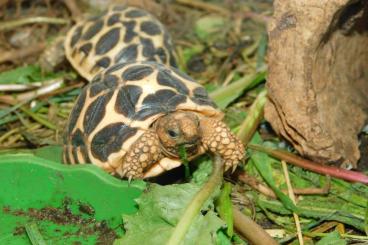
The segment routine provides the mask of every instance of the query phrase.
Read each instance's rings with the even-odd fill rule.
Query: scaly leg
[[[231,167],[234,171],[237,165],[244,157],[245,152],[244,147],[242,143],[230,130],[223,122],[218,120],[205,117],[200,118],[200,123],[202,134],[202,143],[204,148],[212,153],[219,154],[224,161],[225,171]]]
[[[153,165],[153,164],[157,163],[164,157],[161,151],[160,146],[159,140],[157,135],[154,131],[148,130],[131,146],[129,151],[125,155],[121,167],[118,168],[117,171],[121,177],[136,178],[144,178],[145,172],[149,170]]]

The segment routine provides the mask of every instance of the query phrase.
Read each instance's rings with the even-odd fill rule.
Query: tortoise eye
[[[171,138],[176,138],[178,135],[178,133],[173,130],[170,130],[170,128],[167,132]]]

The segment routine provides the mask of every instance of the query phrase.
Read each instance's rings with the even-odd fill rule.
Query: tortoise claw
[[[235,169],[236,171],[237,165],[236,164],[232,166],[232,170],[231,173],[234,173]]]
[[[225,165],[225,172],[229,170],[230,169],[231,169],[231,173],[232,173],[236,170],[237,166],[237,164],[235,164],[232,162],[226,162]]]

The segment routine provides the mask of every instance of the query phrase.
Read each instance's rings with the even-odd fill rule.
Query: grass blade
[[[242,78],[232,83],[225,87],[222,87],[210,93],[209,95],[221,109],[222,109],[226,108],[229,104],[240,96],[244,91],[245,90],[255,86],[264,81],[266,76],[266,72],[260,72],[260,73],[253,75],[245,76]]]

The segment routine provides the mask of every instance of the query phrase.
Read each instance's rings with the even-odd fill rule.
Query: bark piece
[[[274,0],[274,15],[269,27],[269,48],[268,55],[269,73],[267,85],[269,93],[269,100],[265,108],[265,117],[272,125],[276,132],[280,134],[290,142],[301,154],[320,162],[332,162],[355,167],[360,156],[359,152],[357,135],[367,120],[368,100],[368,0]]]

